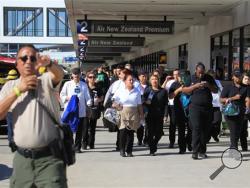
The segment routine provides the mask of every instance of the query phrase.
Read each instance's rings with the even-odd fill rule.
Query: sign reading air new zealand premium
[[[77,32],[80,33],[91,33],[89,32],[96,33],[110,33],[131,34],[173,34],[174,32],[174,21],[111,21],[105,20],[101,21],[90,20],[92,21],[86,20],[78,20],[77,23]]]
[[[122,47],[139,46],[143,46],[144,44],[145,38],[143,37],[89,37],[88,46],[93,47]]]

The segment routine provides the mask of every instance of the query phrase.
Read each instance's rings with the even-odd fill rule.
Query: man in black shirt
[[[205,65],[199,62],[196,66],[195,75],[192,76],[191,81],[191,86],[187,87],[183,87],[182,92],[186,93],[191,94],[191,102],[189,106],[189,115],[190,121],[192,128],[192,144],[193,150],[192,159],[198,159],[198,153],[201,158],[207,158],[206,151],[206,143],[208,138],[209,128],[211,124],[212,120],[212,96],[211,91],[217,94],[217,87],[213,78],[209,75],[205,74]]]

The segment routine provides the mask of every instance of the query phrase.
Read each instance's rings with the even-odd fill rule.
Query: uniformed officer
[[[183,87],[182,92],[191,94],[191,103],[189,106],[189,116],[191,124],[192,130],[192,144],[193,150],[192,159],[198,159],[198,153],[201,158],[207,158],[206,151],[206,144],[208,137],[209,132],[212,121],[213,108],[212,103],[212,96],[211,92],[217,93],[218,89],[214,80],[211,76],[205,73],[205,67],[203,63],[197,63],[195,73],[191,79],[192,85],[188,87]]]
[[[20,75],[19,79],[9,81],[5,84],[0,93],[0,119],[3,119],[6,115],[8,111],[12,112],[14,135],[14,140],[17,146],[17,151],[15,154],[13,161],[13,173],[10,182],[10,187],[14,188],[27,187],[54,187],[67,187],[66,176],[66,168],[64,162],[60,159],[53,157],[48,144],[57,138],[58,130],[54,124],[53,121],[41,105],[38,104],[38,100],[46,106],[52,113],[59,122],[60,115],[59,106],[54,94],[55,88],[62,79],[63,77],[63,72],[61,68],[55,64],[53,64],[48,56],[38,56],[37,51],[32,45],[25,45],[18,50],[16,61],[16,67]],[[37,76],[39,66],[46,66],[49,71],[41,76]]]

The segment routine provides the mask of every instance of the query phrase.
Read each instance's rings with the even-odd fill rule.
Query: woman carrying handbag
[[[127,157],[133,157],[132,150],[133,152],[134,132],[139,128],[140,124],[140,120],[143,120],[144,117],[141,99],[141,95],[139,90],[133,86],[133,79],[132,72],[128,70],[124,71],[125,74],[124,79],[125,87],[123,87],[116,92],[113,97],[113,107],[114,107],[120,112],[121,120],[119,127],[120,137],[119,135],[120,153],[121,157],[125,157],[127,151]]]
[[[230,85],[224,87],[222,91],[220,100],[221,102],[224,106],[222,111],[225,117],[225,119],[229,127],[230,133],[230,143],[231,141],[230,147],[233,148],[238,149],[238,143],[240,135],[240,134],[243,124],[245,109],[245,107],[249,98],[249,93],[248,88],[243,86],[242,83],[241,74],[240,70],[236,69],[233,72],[233,78],[232,76],[233,83]]]

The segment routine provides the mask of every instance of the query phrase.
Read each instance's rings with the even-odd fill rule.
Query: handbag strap
[[[36,97],[36,100],[38,103],[45,111],[51,119],[56,126],[57,127],[59,128],[61,126],[59,122],[58,122],[54,116],[52,116],[52,114],[48,108],[38,99]]]

